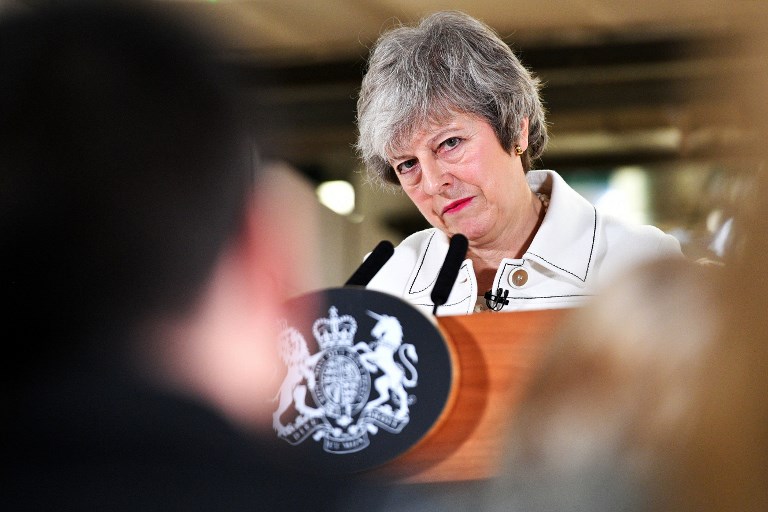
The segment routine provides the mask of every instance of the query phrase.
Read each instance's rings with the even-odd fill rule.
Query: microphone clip
[[[505,290],[501,288],[498,288],[495,296],[492,292],[492,290],[488,290],[484,295],[485,301],[487,306],[490,310],[497,311],[501,311],[505,305],[509,305],[509,301],[507,298],[509,294],[509,290]]]

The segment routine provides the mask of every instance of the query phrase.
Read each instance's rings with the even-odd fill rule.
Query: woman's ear
[[[520,127],[520,134],[516,141],[515,141],[518,146],[520,146],[523,151],[527,150],[529,144],[528,140],[529,130],[529,117],[525,117],[521,120]]]

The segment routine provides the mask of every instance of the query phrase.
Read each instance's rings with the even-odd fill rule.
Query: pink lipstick
[[[451,213],[455,213],[461,210],[465,207],[470,204],[474,197],[466,197],[468,198],[463,198],[453,202],[448,205],[443,209],[442,214]]]

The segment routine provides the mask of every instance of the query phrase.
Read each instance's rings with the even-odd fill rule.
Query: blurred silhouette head
[[[254,172],[250,145],[236,113],[235,99],[217,68],[210,61],[209,48],[190,36],[177,22],[169,22],[146,6],[75,2],[15,12],[0,20],[0,107],[0,227],[5,311],[6,343],[22,350],[14,364],[23,365],[63,354],[75,339],[101,344],[111,336],[130,337],[141,323],[159,312],[184,313],[194,305],[225,242],[233,237],[242,223],[246,199]]]
[[[671,510],[672,496],[665,486],[693,428],[702,419],[698,394],[707,377],[709,367],[724,321],[719,294],[723,278],[720,267],[702,266],[683,260],[661,260],[638,268],[616,280],[587,306],[577,311],[562,326],[527,391],[518,411],[512,441],[512,461],[509,476],[527,481],[531,510]]]

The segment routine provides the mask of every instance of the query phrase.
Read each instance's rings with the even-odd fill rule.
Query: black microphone
[[[446,303],[449,295],[457,277],[461,266],[466,256],[468,248],[468,239],[462,234],[456,234],[450,239],[449,248],[446,257],[438,275],[430,297],[434,304],[433,315],[435,315],[438,307]]]
[[[384,239],[376,246],[370,254],[350,277],[347,281],[344,286],[366,286],[370,281],[381,269],[391,257],[394,252],[394,247],[392,243]]]
[[[494,311],[501,311],[505,305],[509,305],[509,301],[507,298],[509,294],[509,290],[498,288],[495,296],[492,292],[492,290],[488,290],[484,295],[485,301],[488,308]]]

